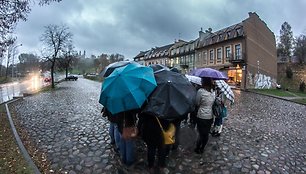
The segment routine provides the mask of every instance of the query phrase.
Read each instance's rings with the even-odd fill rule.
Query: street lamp
[[[23,45],[21,44],[14,46],[12,50],[13,51],[12,64],[12,77],[13,79],[13,75],[14,73],[13,74],[14,70],[14,63],[15,49],[18,47]],[[17,78],[17,75],[16,76]]]

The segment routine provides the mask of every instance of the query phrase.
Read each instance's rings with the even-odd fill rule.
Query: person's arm
[[[196,97],[196,106],[197,108],[200,104],[201,100],[201,94],[202,96],[201,91],[201,90],[200,88],[197,92]]]

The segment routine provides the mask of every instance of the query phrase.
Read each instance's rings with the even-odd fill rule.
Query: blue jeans
[[[223,122],[223,118],[221,117],[216,117],[214,122],[214,126],[221,126]]]
[[[117,124],[115,123],[110,123],[109,132],[111,138],[111,142],[114,143],[115,143],[117,149],[121,148],[120,147],[120,137],[121,139]]]
[[[132,165],[134,163],[135,159],[135,140],[131,139],[127,140],[121,137],[120,142],[120,154],[122,162],[128,166]]]
[[[109,133],[112,145],[114,142],[115,144],[115,131],[114,133],[115,129],[115,123],[110,122],[109,131]]]

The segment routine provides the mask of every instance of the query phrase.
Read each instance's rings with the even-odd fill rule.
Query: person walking
[[[212,89],[214,89],[214,86],[211,78],[202,78],[202,87],[197,91],[196,100],[196,104],[198,108],[198,110],[196,120],[197,128],[199,136],[198,137],[196,143],[196,147],[193,151],[198,154],[202,154],[207,143],[209,138],[210,129],[213,122],[212,106],[215,98],[214,92],[213,94]]]
[[[119,152],[120,140],[120,135],[117,124],[118,120],[118,117],[116,115],[112,115],[108,110],[106,107],[103,107],[102,111],[102,116],[107,118],[109,120],[110,124],[109,128],[109,132],[111,143],[114,147],[115,152]]]
[[[220,110],[221,112],[217,115],[215,115],[215,118],[213,127],[212,136],[216,137],[221,135],[223,124],[223,120],[226,116],[227,113],[226,112],[225,101],[226,99],[223,92],[217,86],[216,92],[216,96],[215,100],[217,100],[217,103],[221,106],[218,106],[222,109]]]
[[[164,140],[162,135],[162,131],[160,127],[156,117],[152,115],[144,113],[139,114],[139,120],[138,125],[141,135],[142,139],[143,139],[147,146],[147,154],[148,166],[150,173],[154,173],[154,166],[156,153],[157,151],[158,161],[158,166],[160,170],[163,170],[166,166],[166,161],[165,163],[166,157],[167,145],[164,144]],[[159,119],[161,125],[165,128],[169,127],[169,122],[165,120],[161,119]]]
[[[126,165],[128,167],[132,166],[132,165],[135,161],[135,139],[131,137],[129,138],[124,137],[123,134],[124,128],[129,127],[135,127],[136,123],[136,118],[137,112],[133,110],[129,111],[121,112],[120,114],[116,115],[119,119],[120,118],[117,124],[118,125],[118,129],[120,133],[120,141],[119,150],[122,163]]]

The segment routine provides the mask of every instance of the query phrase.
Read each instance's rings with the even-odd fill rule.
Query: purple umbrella
[[[226,75],[219,71],[211,68],[198,68],[200,69],[196,69],[191,72],[191,76],[192,75],[200,77],[206,77],[211,78],[215,80],[226,80],[229,78]]]

